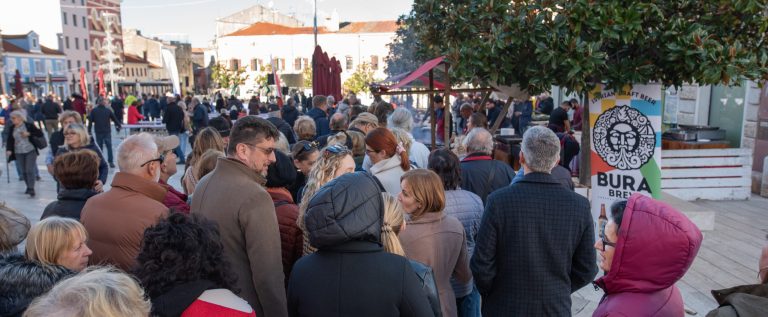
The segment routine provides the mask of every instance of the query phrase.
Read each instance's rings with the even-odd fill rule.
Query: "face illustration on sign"
[[[638,137],[637,132],[632,126],[628,124],[623,122],[619,122],[612,127],[609,131],[610,134],[608,139],[610,147],[615,151],[622,151],[631,152],[635,150],[638,144]]]
[[[594,127],[593,140],[597,154],[610,166],[621,170],[631,170],[638,169],[653,158],[656,142],[656,135],[649,119],[637,109],[624,105],[620,105],[607,110],[598,117]]]

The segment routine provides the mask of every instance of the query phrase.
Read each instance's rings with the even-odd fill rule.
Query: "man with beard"
[[[265,189],[268,166],[276,161],[275,154],[275,142],[279,136],[277,128],[267,120],[254,116],[247,116],[237,120],[231,131],[226,156],[218,159],[215,169],[197,184],[193,197],[191,212],[217,222],[222,235],[221,239],[224,249],[224,255],[231,264],[231,270],[237,277],[236,288],[241,290],[240,296],[254,308],[257,316],[288,316],[287,310],[280,235],[274,205],[270,195]]]

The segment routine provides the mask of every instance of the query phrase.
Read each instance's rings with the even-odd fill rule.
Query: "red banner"
[[[85,102],[89,101],[88,100],[88,96],[86,83],[85,68],[81,67],[80,72],[80,86],[81,94]]]
[[[103,70],[99,69],[97,72],[97,75],[99,87],[99,95],[103,97],[106,96],[106,90],[104,84],[104,77]]]

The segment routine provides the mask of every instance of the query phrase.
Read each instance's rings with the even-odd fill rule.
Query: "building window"
[[[295,58],[294,62],[294,66],[293,64],[295,70],[301,70],[301,58]]]
[[[83,41],[84,50],[86,50],[87,52],[88,48],[88,41],[89,40],[85,39]]]
[[[35,73],[41,74],[45,73],[44,68],[43,62],[41,60],[37,60],[34,62],[35,66]]]
[[[346,70],[351,71],[353,68],[353,61],[351,56],[346,56]]]
[[[81,62],[79,59],[77,62],[77,69],[79,70],[81,67]]]
[[[70,48],[69,43],[69,37],[67,36],[65,36],[65,45],[66,49],[69,49]]]
[[[231,60],[230,61],[230,67],[232,70],[236,70],[239,69],[240,65],[240,63],[239,59],[233,59]]]
[[[90,71],[90,62],[88,61],[85,62],[86,66],[86,69],[89,73]]]
[[[183,77],[185,78],[185,87],[189,87],[189,76],[188,76]]]
[[[30,67],[29,60],[27,59],[22,59],[22,73],[25,74],[30,74]]]
[[[67,13],[63,12],[62,13],[62,20],[64,25],[67,25]]]
[[[82,18],[82,25],[85,29],[87,27],[86,20],[85,16],[80,17]]]
[[[307,58],[303,58],[303,64],[305,68],[310,67],[312,66],[309,63],[309,59]]]
[[[14,73],[17,68],[16,59],[14,58],[8,58],[6,61],[7,66],[6,64],[7,73]]]
[[[61,72],[63,71],[62,66],[63,68],[63,62],[61,61],[57,61],[56,64],[56,70],[57,72]]]
[[[80,2],[82,7],[83,6],[85,5],[84,0],[81,0]]]
[[[72,67],[71,62],[71,60],[67,60],[67,70],[70,71],[71,71]]]
[[[283,58],[281,59],[279,59],[280,64],[280,68],[281,70],[285,70],[285,59]]]
[[[252,59],[251,62],[251,70],[254,71],[259,71],[259,64],[258,59]]]
[[[45,71],[46,73],[50,73],[54,71],[53,66],[53,61],[51,60],[46,60],[45,63]]]
[[[372,56],[371,57],[371,66],[373,70],[378,70],[379,66],[379,60],[378,56],[374,55]]]
[[[73,26],[77,27],[78,26],[77,23],[77,19],[75,14],[72,14],[72,16]]]
[[[33,39],[32,42],[32,46],[33,48],[37,48],[38,44],[37,46],[37,40]]]
[[[74,39],[75,47],[76,50],[79,50],[79,40],[76,36]]]

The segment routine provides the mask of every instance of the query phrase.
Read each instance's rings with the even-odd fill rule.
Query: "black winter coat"
[[[34,299],[42,295],[51,289],[57,282],[74,274],[75,273],[62,266],[54,265],[43,265],[36,262],[26,260],[22,255],[15,253],[10,253],[4,254],[0,253],[0,316],[20,317]]]
[[[293,144],[297,142],[294,135],[293,130],[289,124],[284,120],[280,118],[275,117],[271,117],[266,119],[271,123],[286,137],[289,144]]]
[[[282,113],[282,119],[283,119],[292,127],[300,115],[300,113],[296,107],[294,106],[288,105],[284,105],[281,111]]]
[[[46,120],[54,120],[58,119],[58,115],[62,112],[62,110],[59,105],[52,100],[46,100],[41,109],[43,115]]]
[[[418,279],[406,258],[383,251],[380,240],[383,209],[380,186],[370,174],[359,172],[344,175],[326,184],[313,196],[304,219],[310,242],[318,251],[302,258],[295,264],[289,283],[288,294],[289,316],[434,316],[426,295],[422,290]]]
[[[162,122],[166,124],[166,128],[169,134],[176,134],[181,133],[186,131],[183,123],[185,115],[184,110],[174,102],[174,103],[168,105],[165,113]]]
[[[45,209],[40,220],[54,216],[72,218],[79,221],[80,219],[82,209],[88,199],[98,193],[91,189],[64,189],[58,193],[58,200],[50,203]]]
[[[470,154],[464,158],[460,164],[461,170],[461,189],[467,190],[476,194],[480,197],[485,205],[487,196],[496,190],[510,185],[515,173],[513,169],[507,164],[497,160],[493,160],[485,154],[476,153]]]

